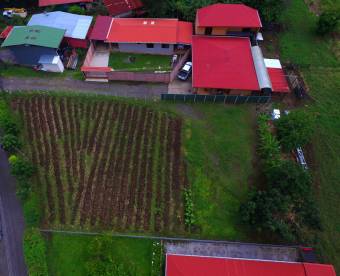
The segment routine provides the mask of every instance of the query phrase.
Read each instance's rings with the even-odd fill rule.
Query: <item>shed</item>
[[[193,275],[198,276],[212,275],[217,276],[295,276],[336,276],[336,274],[333,266],[329,265],[309,263],[288,262],[278,261],[257,260],[247,259],[238,259],[219,257],[193,256],[183,255],[167,254],[166,259],[166,276],[189,276]]]
[[[90,28],[93,17],[91,16],[80,15],[58,11],[53,12],[43,13],[33,15],[27,25],[30,26],[34,25],[38,25],[57,28],[65,30],[65,42],[72,46],[76,48],[80,47],[83,48],[87,48],[87,42],[86,38]]]
[[[2,44],[1,47],[5,47],[9,49],[12,53],[15,58],[16,63],[24,65],[33,66],[37,66],[41,56],[46,55],[50,55],[54,56],[58,55],[57,50],[59,47],[64,36],[65,30],[61,29],[53,28],[42,26],[36,25],[38,26],[17,26],[13,28],[6,39]]]
[[[62,73],[64,71],[64,67],[59,55],[42,55],[37,63],[42,66],[41,67],[40,70],[50,72],[58,72]]]

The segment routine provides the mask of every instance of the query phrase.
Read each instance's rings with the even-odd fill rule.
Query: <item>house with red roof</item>
[[[291,92],[284,72],[279,60],[265,59],[259,46],[256,35],[262,26],[258,11],[242,4],[215,4],[202,8],[197,11],[195,34],[192,40],[192,58],[193,66],[192,85],[197,94],[209,95],[210,94],[216,95],[267,96],[274,94],[278,94],[282,95]]]
[[[313,263],[293,262],[276,261],[247,259],[240,259],[220,257],[195,256],[191,255],[186,255],[166,254],[166,276],[204,276],[208,275],[221,276],[297,276],[336,276],[336,274],[333,266],[329,265]]]
[[[139,0],[103,0],[103,2],[107,9],[109,14],[112,16],[117,17],[125,17],[140,13],[140,12],[143,7],[143,3]]]
[[[130,18],[115,18],[104,16],[98,16],[89,38],[91,43],[84,65],[82,69],[87,79],[93,79],[93,75],[98,76],[101,68],[106,78],[112,80],[130,80],[143,81],[168,82],[175,78],[177,73],[190,54],[192,41],[193,27],[192,23],[181,21],[177,19]],[[123,69],[115,61],[115,56],[117,61],[121,57],[127,57],[121,63],[130,63],[124,67],[129,67],[129,70]],[[151,65],[154,60],[165,61],[161,64]],[[143,59],[147,60],[144,65],[138,62]],[[106,72],[111,69],[110,73]],[[95,70],[96,74],[92,74]]]
[[[225,36],[237,32],[252,32],[257,33],[261,29],[262,25],[261,20],[259,14],[257,10],[247,6],[243,4],[223,4],[220,3],[216,4],[210,5],[197,10],[196,16],[195,29],[195,33],[201,35],[220,35]]]
[[[44,7],[46,6],[57,5],[73,4],[80,3],[91,3],[95,0],[39,0],[39,7]]]

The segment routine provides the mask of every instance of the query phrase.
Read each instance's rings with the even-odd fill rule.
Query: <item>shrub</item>
[[[1,138],[1,144],[4,150],[10,153],[14,153],[15,152],[19,149],[21,148],[21,144],[17,136],[10,134],[6,134],[2,137]]]
[[[2,116],[4,117],[0,118],[0,127],[6,135],[7,134],[11,134],[15,136],[17,136],[19,133],[19,129],[17,125],[12,118],[7,116]]]
[[[326,11],[328,12],[323,12],[319,17],[317,25],[317,33],[321,35],[325,35],[331,33],[336,30],[337,25],[340,19],[340,17],[337,12],[333,11]]]
[[[185,189],[184,192],[185,213],[184,217],[185,221],[185,225],[190,229],[191,225],[192,227],[195,223],[194,206],[192,198],[192,193],[191,189]]]
[[[151,275],[152,276],[157,276],[162,275],[162,270],[164,258],[163,251],[163,245],[161,241],[154,241],[152,245],[152,265],[151,270],[152,268]]]
[[[47,263],[46,258],[46,245],[44,240],[41,234],[38,229],[31,228],[33,229],[26,230],[24,240],[24,253],[26,262],[30,276],[43,276],[48,275]]]
[[[76,14],[83,15],[85,14],[85,10],[79,6],[77,5],[73,5],[68,8],[68,12],[71,13]]]
[[[302,147],[309,142],[313,134],[314,130],[314,120],[313,116],[309,113],[301,110],[297,111],[294,111],[285,116],[283,116],[278,120],[276,122],[277,133],[279,141],[283,149],[288,152],[298,147]]]
[[[17,178],[19,180],[27,180],[32,177],[35,171],[34,167],[33,166],[30,162],[25,160],[21,157],[18,157],[14,155],[13,155],[9,157],[9,162],[11,166],[11,174]]]

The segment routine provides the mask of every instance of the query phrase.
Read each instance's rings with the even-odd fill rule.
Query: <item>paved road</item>
[[[9,174],[9,166],[6,153],[0,149],[0,208],[1,224],[0,224],[3,234],[0,247],[0,271],[1,275],[16,276],[23,276],[27,275],[23,252],[23,245],[22,240],[24,232],[24,220],[21,205],[16,196],[15,189],[15,179]]]
[[[82,93],[92,93],[96,94],[117,96],[137,98],[158,99],[160,98],[160,94],[167,93],[168,88],[168,84],[156,83],[110,82],[109,83],[87,82],[80,80],[56,78],[49,78],[45,79],[37,78],[28,78],[6,77],[0,77],[0,83],[3,89],[7,91],[66,91]]]

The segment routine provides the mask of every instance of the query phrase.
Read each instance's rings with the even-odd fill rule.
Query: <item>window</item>
[[[147,43],[146,46],[148,48],[154,48],[154,44],[152,43]]]
[[[165,49],[171,48],[170,47],[170,45],[168,44],[161,44],[161,47]]]
[[[212,27],[209,27],[205,28],[205,35],[211,35],[212,33]]]

